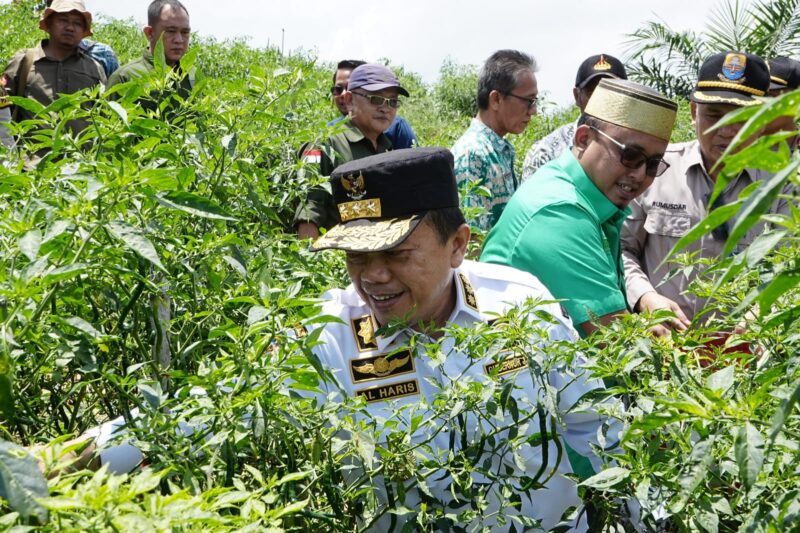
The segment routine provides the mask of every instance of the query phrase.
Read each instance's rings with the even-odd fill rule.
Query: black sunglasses
[[[663,160],[661,156],[647,157],[640,149],[629,147],[613,138],[598,128],[592,126],[588,126],[594,131],[600,134],[612,142],[619,148],[620,154],[620,163],[624,166],[631,169],[637,169],[644,165],[645,167],[645,174],[650,177],[657,177],[661,175],[671,166]]]
[[[399,108],[403,103],[397,98],[387,98],[379,95],[375,95],[365,94],[358,92],[354,92],[352,93],[363,97],[367,99],[372,106],[379,107],[386,105],[392,108]]]
[[[346,88],[345,86],[339,85],[335,85],[331,87],[330,91],[332,95],[338,96],[345,92]]]

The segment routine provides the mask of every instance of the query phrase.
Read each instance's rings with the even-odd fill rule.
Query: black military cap
[[[311,250],[336,249],[359,252],[383,251],[395,247],[408,237],[428,211],[454,207],[458,207],[459,201],[453,166],[455,162],[450,151],[444,148],[416,148],[416,149],[392,151],[349,162],[338,167],[332,174],[330,180],[334,201],[338,209],[341,221],[311,245]]]
[[[787,57],[776,57],[767,61],[770,75],[770,90],[779,90],[786,89],[793,90],[800,87],[800,62]]]
[[[607,77],[626,80],[627,76],[625,68],[620,60],[608,54],[600,54],[591,56],[583,61],[578,70],[576,77],[575,87],[579,88],[583,88],[593,79],[600,77]]]
[[[770,84],[770,76],[766,62],[756,55],[742,52],[723,52],[710,56],[700,68],[694,92],[689,99],[697,103],[721,103],[745,106],[759,103],[758,97],[765,96]]]

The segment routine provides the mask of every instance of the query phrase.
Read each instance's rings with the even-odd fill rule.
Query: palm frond
[[[754,21],[752,32],[748,40],[750,44],[748,51],[767,57],[796,55],[800,47],[800,0],[760,0],[749,8],[749,12]]]
[[[728,50],[746,50],[748,45],[747,38],[754,24],[753,18],[749,11],[741,6],[739,0],[727,1],[720,2],[711,12],[703,36],[712,52],[716,52]]]

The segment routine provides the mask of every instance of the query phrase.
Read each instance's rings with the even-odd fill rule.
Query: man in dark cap
[[[407,437],[416,457],[426,455],[432,462],[401,474],[389,463],[373,484],[378,505],[370,531],[400,531],[406,523],[412,523],[424,500],[429,517],[445,511],[451,517],[459,503],[452,499],[482,497],[482,506],[466,523],[449,524],[474,529],[498,527],[498,514],[502,520],[539,520],[546,531],[558,524],[569,507],[580,505],[571,464],[560,452],[565,438],[575,452],[594,459],[591,448],[605,419],[591,411],[569,411],[585,394],[602,387],[600,380],[588,379],[580,364],[552,366],[553,351],[542,348],[554,342],[575,340],[575,332],[555,302],[533,306],[529,300],[552,301],[552,296],[532,275],[507,267],[464,260],[470,232],[461,213],[450,151],[440,148],[418,148],[375,155],[343,164],[335,170],[329,182],[341,221],[311,245],[313,251],[336,249],[344,251],[351,286],[326,293],[320,315],[338,318],[323,324],[313,320],[306,326],[308,335],[321,328],[314,351],[320,362],[335,378],[320,382],[319,404],[340,403],[347,396],[365,401],[354,423],[379,428],[378,445],[386,448],[398,435]],[[501,323],[516,312],[514,322],[530,325],[521,347],[506,339],[493,355],[469,353],[455,340],[453,330]],[[460,416],[467,421],[458,424],[449,407],[436,409],[435,405],[469,384],[479,385],[481,390],[496,390],[497,397],[509,383],[515,410],[495,410],[490,418],[475,417],[469,407]],[[131,469],[142,456],[130,445],[102,448],[111,433],[107,425],[91,433],[96,436],[102,462],[113,471]],[[467,452],[475,467],[467,496],[447,471],[430,465]],[[541,426],[552,416],[541,403],[544,383],[558,392],[554,402],[562,423],[540,436]],[[521,434],[511,449],[508,435],[512,428]],[[612,423],[608,442],[615,440],[619,428]],[[585,530],[585,522],[572,523],[572,530]],[[416,422],[397,413],[414,411]],[[431,342],[442,349],[430,353]]]
[[[715,124],[727,114],[743,106],[757,105],[770,88],[770,74],[765,61],[758,56],[740,52],[723,52],[711,56],[701,65],[696,86],[691,98],[691,114],[695,124],[697,140],[668,146],[664,159],[669,165],[667,172],[652,184],[647,191],[631,203],[631,213],[621,231],[628,303],[633,309],[641,312],[668,309],[675,313],[678,320],[659,327],[658,334],[668,334],[668,327],[679,330],[685,329],[706,303],[706,299],[685,292],[690,283],[702,270],[701,264],[688,272],[675,262],[661,265],[680,238],[707,216],[710,211],[737,199],[742,192],[756,182],[765,180],[771,175],[759,169],[745,169],[730,181],[712,205],[708,204],[721,170],[720,159],[744,123],[730,124],[714,129]],[[732,219],[688,246],[685,250],[699,259],[720,257],[727,239]],[[757,235],[763,231],[763,224],[756,224],[740,242],[739,249],[743,249]],[[772,207],[772,212],[784,212],[789,208],[783,200]],[[758,136],[753,136],[739,146],[744,147]],[[677,269],[681,270],[675,275],[670,274]]]
[[[576,129],[572,148],[540,169],[535,180],[527,180],[511,200],[499,221],[487,238],[481,257],[482,261],[505,264],[530,272],[540,279],[555,297],[560,298],[582,335],[589,335],[599,324],[605,324],[628,311],[620,250],[619,229],[629,211],[627,205],[648,187],[668,167],[662,159],[675,122],[677,105],[650,88],[629,81],[605,78],[601,80],[588,103]]]
[[[340,113],[339,117],[328,122],[328,126],[332,126],[346,119],[349,114],[344,95],[347,90],[350,75],[354,69],[367,63],[361,60],[343,60],[338,63],[333,76],[333,83],[331,87],[331,93],[334,104]],[[404,149],[413,147],[418,144],[416,135],[412,127],[403,117],[398,114],[390,126],[384,133],[391,141],[393,149]]]
[[[389,68],[378,64],[365,64],[353,69],[348,82],[348,88],[343,95],[343,101],[349,112],[350,120],[345,126],[345,130],[323,141],[321,146],[306,145],[301,150],[301,157],[305,162],[319,165],[320,176],[329,176],[334,169],[346,162],[391,150],[393,146],[384,132],[392,123],[401,104],[400,95],[409,96],[408,91],[402,87],[397,77]],[[305,202],[300,205],[295,214],[293,224],[301,238],[316,238],[320,233],[320,228],[330,228],[339,222],[339,216],[333,203],[330,192],[326,187],[317,187],[309,191]]]
[[[83,0],[55,0],[45,10],[38,26],[50,36],[35,47],[17,52],[12,58],[3,75],[2,85],[9,96],[27,96],[46,106],[56,100],[60,94],[70,94],[106,82],[106,75],[102,66],[85,52],[80,45],[82,39],[91,35],[92,14],[86,10]],[[33,118],[34,114],[21,108],[11,107],[14,122]],[[80,131],[89,124],[85,119],[70,121],[70,127],[75,131]]]
[[[583,112],[590,98],[602,78],[627,79],[625,67],[618,59],[608,54],[598,54],[589,57],[583,61],[577,72],[573,95],[576,106]],[[541,167],[571,148],[575,131],[578,125],[577,120],[576,122],[562,126],[532,145],[525,158],[522,170],[522,179],[526,180]]]
[[[794,91],[800,87],[800,62],[787,57],[778,57],[767,60],[770,72],[770,87],[768,91],[769,96],[776,97],[788,92]],[[798,132],[798,126],[793,112],[791,114],[779,117],[770,123],[764,130],[764,135],[783,132]],[[792,152],[796,149],[800,136],[796,135],[785,139]]]

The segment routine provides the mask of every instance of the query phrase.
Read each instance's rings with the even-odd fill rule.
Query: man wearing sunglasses
[[[352,70],[367,62],[359,60],[344,60],[339,62],[333,76],[333,84],[330,89],[334,104],[342,115],[328,122],[327,126],[332,126],[346,119],[349,113],[344,97]],[[384,133],[391,141],[393,149],[402,149],[414,147],[418,144],[416,135],[410,124],[401,115],[396,115],[392,124]]]
[[[766,171],[747,168],[734,177],[710,207],[709,201],[722,167],[717,164],[743,125],[739,123],[712,129],[725,115],[744,106],[757,105],[770,88],[770,73],[764,60],[752,54],[736,52],[724,52],[713,55],[704,62],[699,71],[697,84],[691,98],[691,114],[695,124],[697,140],[669,146],[664,157],[671,166],[643,195],[631,204],[632,212],[622,229],[622,241],[628,303],[634,310],[651,312],[660,309],[668,309],[676,313],[676,319],[660,328],[657,334],[668,334],[670,329],[683,330],[706,305],[707,299],[686,292],[690,284],[704,268],[698,264],[690,273],[673,261],[660,266],[680,238],[716,208],[735,201],[746,188],[771,176]],[[735,217],[688,246],[685,251],[700,259],[713,259],[721,256]],[[765,227],[758,223],[739,243],[737,251],[744,249]],[[785,201],[779,200],[771,208],[772,212],[789,212]],[[738,150],[757,139],[755,135],[738,146]]]
[[[480,72],[477,93],[478,112],[467,130],[456,142],[452,149],[455,159],[455,172],[462,195],[462,206],[468,208],[481,208],[482,214],[468,221],[473,228],[488,231],[496,222],[518,185],[518,180],[514,170],[515,151],[512,145],[505,137],[508,133],[521,134],[537,111],[538,99],[538,88],[535,75],[536,63],[530,55],[514,50],[499,50],[487,59]],[[488,196],[477,188],[488,189]]]
[[[562,299],[580,334],[587,337],[599,324],[606,324],[617,316],[628,312],[620,247],[620,228],[628,213],[627,205],[669,167],[662,158],[675,122],[677,105],[650,88],[625,80],[602,79],[588,103],[576,129],[572,148],[540,169],[535,180],[526,181],[513,197],[487,239],[481,257],[482,261],[510,265],[536,275],[556,298]]]
[[[627,79],[627,74],[624,66],[620,60],[608,54],[598,54],[589,57],[583,61],[577,72],[573,95],[576,106],[583,112],[590,98],[602,78]],[[538,169],[571,148],[575,131],[578,125],[577,121],[562,126],[532,145],[525,157],[522,169],[522,179],[525,180],[532,176]]]
[[[320,175],[329,176],[340,164],[391,150],[393,145],[384,132],[392,123],[401,104],[400,95],[409,96],[393,72],[385,66],[376,64],[365,64],[353,69],[348,82],[348,89],[342,96],[350,118],[343,131],[332,136],[323,142],[321,146],[305,145],[301,151],[301,156],[305,162],[319,164]],[[294,216],[294,225],[300,238],[317,238],[320,234],[320,228],[330,228],[339,223],[340,217],[329,189],[324,186],[309,189],[306,201],[299,206]]]

